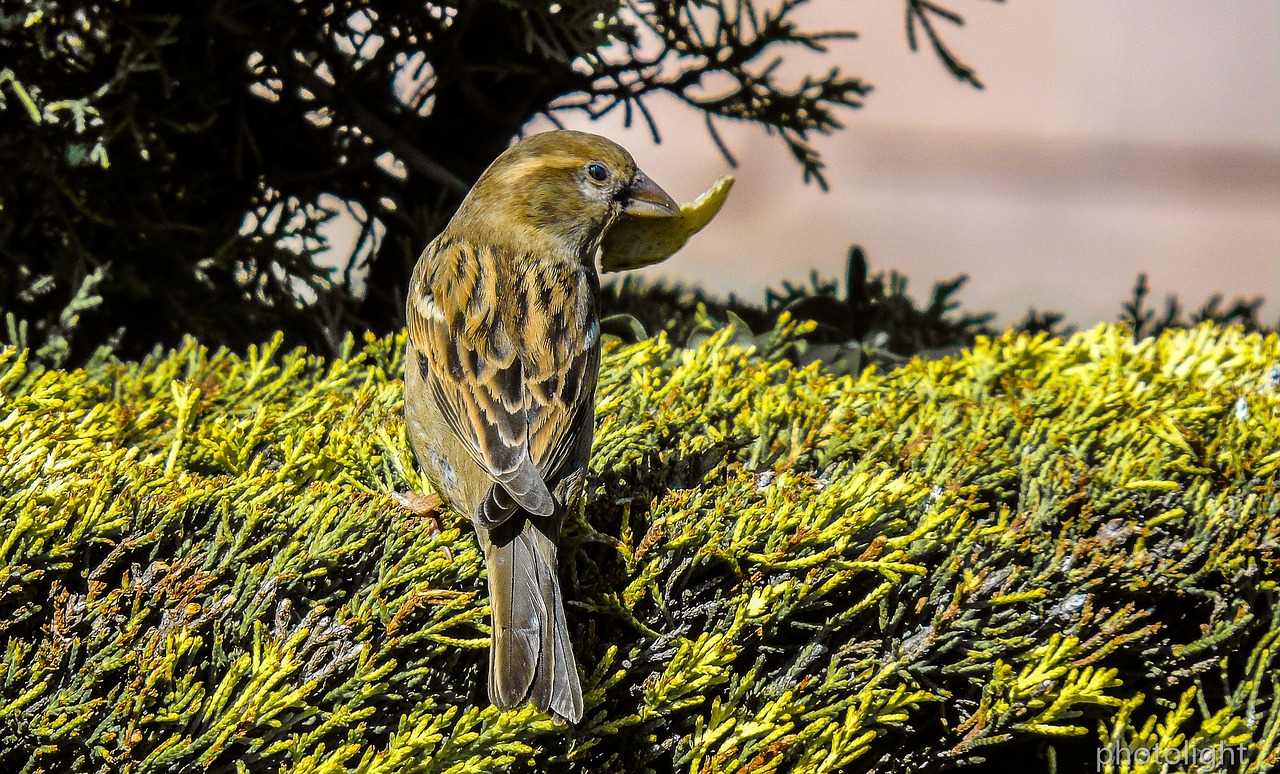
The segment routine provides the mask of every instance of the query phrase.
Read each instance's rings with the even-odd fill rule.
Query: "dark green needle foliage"
[[[807,29],[797,21],[800,0],[758,5],[750,0],[592,0],[398,3],[387,0],[187,0],[22,0],[0,4],[0,312],[28,322],[27,331],[6,331],[9,342],[43,350],[50,341],[67,362],[82,363],[108,341],[133,358],[189,334],[210,345],[246,346],[282,331],[290,342],[333,354],[347,331],[393,332],[403,325],[403,291],[413,262],[485,166],[535,117],[580,112],[596,117],[618,110],[660,134],[648,105],[665,94],[703,114],[713,138],[722,120],[750,121],[777,135],[806,178],[824,184],[822,161],[809,140],[839,130],[843,114],[861,105],[869,85],[819,61],[811,73],[781,74],[783,58],[795,51],[818,52],[852,33]],[[354,244],[328,244],[320,227],[341,213],[361,226]],[[76,298],[95,301],[70,312]],[[68,328],[67,315],[84,318]]]
[[[808,285],[784,282],[781,289],[767,291],[763,305],[731,296],[724,300],[680,285],[648,284],[627,276],[602,287],[601,303],[604,331],[625,341],[637,341],[660,331],[679,344],[695,344],[716,331],[730,326],[738,343],[767,345],[781,317],[812,323],[787,342],[790,357],[801,365],[820,360],[832,372],[856,374],[871,364],[893,369],[914,356],[934,358],[956,353],[980,336],[995,336],[994,314],[965,312],[958,298],[968,276],[935,282],[926,303],[921,304],[910,295],[907,278],[896,271],[872,274],[863,248],[854,245],[849,252],[843,290],[838,282],[812,273]],[[1168,297],[1161,315],[1147,305],[1147,275],[1138,276],[1132,298],[1121,306],[1117,319],[1141,338],[1206,322],[1240,326],[1248,332],[1278,331],[1280,325],[1268,325],[1260,316],[1264,298],[1237,298],[1224,307],[1222,296],[1212,296],[1194,313],[1187,315],[1177,297]],[[1012,329],[1021,332],[1066,336],[1074,332],[1060,313],[1031,310]]]

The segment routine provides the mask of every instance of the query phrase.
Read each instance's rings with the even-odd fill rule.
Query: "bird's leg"
[[[398,504],[415,515],[424,516],[440,512],[443,506],[443,502],[439,495],[433,494],[425,494],[417,492],[393,492],[392,496]]]
[[[395,492],[391,495],[397,503],[416,518],[426,519],[428,526],[428,533],[433,537],[439,537],[442,533],[441,525],[436,517],[443,511],[443,501],[437,494],[428,495],[416,492]],[[452,560],[453,556],[451,551],[446,545],[443,549],[447,558]]]

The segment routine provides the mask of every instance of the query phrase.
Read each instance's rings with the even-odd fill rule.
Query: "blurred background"
[[[740,166],[731,170],[708,136],[701,116],[664,94],[650,100],[663,140],[656,146],[642,120],[626,129],[619,110],[597,122],[569,114],[564,125],[604,134],[628,146],[644,169],[682,202],[699,194],[720,174],[734,173],[738,184],[718,219],[666,264],[641,271],[645,276],[674,278],[758,301],[767,287],[805,279],[811,269],[842,278],[849,244],[862,244],[874,271],[898,270],[911,278],[915,297],[926,296],[931,281],[968,273],[970,280],[958,296],[967,309],[996,311],[998,324],[1016,322],[1031,307],[1061,311],[1077,325],[1115,317],[1140,272],[1148,272],[1154,300],[1174,293],[1193,308],[1213,294],[1268,297],[1261,318],[1272,323],[1280,314],[1280,4],[1274,0],[1117,0],[1105,3],[964,0],[951,6],[966,19],[963,28],[944,30],[948,43],[986,86],[979,91],[954,79],[927,48],[908,50],[901,3],[815,0],[796,17],[817,28],[855,30],[859,39],[831,43],[831,59],[875,86],[862,109],[840,111],[846,130],[814,141],[826,161],[830,192],[804,183],[780,142],[755,126],[717,122]],[[785,67],[799,72],[807,60],[793,53]],[[528,131],[552,128],[541,118]]]
[[[535,3],[272,0],[190,0],[179,14],[157,15],[145,4],[28,0],[22,12],[0,13],[0,199],[0,338],[51,363],[81,363],[104,347],[127,358],[194,336],[209,346],[245,347],[283,333],[285,341],[336,354],[348,332],[401,330],[410,271],[482,171],[517,135],[563,124],[611,136],[677,199],[690,200],[728,171],[739,180],[721,216],[680,253],[641,277],[670,279],[742,301],[722,306],[762,331],[793,301],[805,300],[831,345],[890,334],[895,354],[962,345],[981,331],[1025,320],[1031,330],[1118,319],[1142,272],[1151,290],[1130,321],[1141,336],[1191,321],[1216,293],[1229,301],[1208,317],[1268,330],[1280,320],[1280,1],[1116,0],[1106,3],[1053,3],[1033,0],[559,0]],[[642,314],[645,333],[696,326],[693,298],[651,285],[606,291],[601,304],[609,314]],[[853,244],[863,246],[872,274],[896,272],[911,284],[859,282],[859,293],[808,291],[810,272],[842,281]],[[935,282],[970,276],[957,295],[929,299]],[[738,163],[734,170],[707,131],[715,126]],[[1228,303],[1238,297],[1268,299],[1263,309]],[[768,302],[766,289],[801,286]],[[1182,303],[1158,314],[1171,293]]]

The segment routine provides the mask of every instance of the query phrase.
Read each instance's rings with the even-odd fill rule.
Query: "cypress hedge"
[[[1104,325],[1063,338],[1020,333],[984,339],[954,356],[850,375],[786,359],[799,326],[784,317],[777,331],[745,347],[726,330],[685,348],[660,337],[605,348],[588,502],[567,519],[561,553],[570,625],[584,674],[586,717],[577,727],[556,726],[532,709],[497,711],[485,700],[487,605],[482,562],[468,523],[449,511],[433,522],[401,509],[393,493],[425,489],[403,435],[403,337],[353,339],[331,360],[268,344],[239,355],[188,343],[132,363],[99,356],[83,370],[44,369],[13,347],[0,354],[0,772],[457,772],[514,771],[863,772],[999,771],[1017,763],[1038,770],[1161,771],[1157,754],[1215,751],[1233,772],[1280,769],[1280,339],[1211,324],[1136,340],[1123,325]]]

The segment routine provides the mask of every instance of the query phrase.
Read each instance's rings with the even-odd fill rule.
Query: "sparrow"
[[[440,498],[471,521],[485,555],[492,617],[488,691],[492,704],[506,709],[527,701],[559,720],[577,724],[583,713],[582,690],[565,617],[557,560],[559,534],[566,511],[580,501],[593,438],[595,393],[600,357],[596,255],[605,232],[621,217],[676,217],[678,204],[637,167],[629,152],[606,138],[573,131],[553,131],[527,137],[501,154],[479,178],[443,231],[426,247],[414,268],[407,297],[406,431],[419,465]]]

